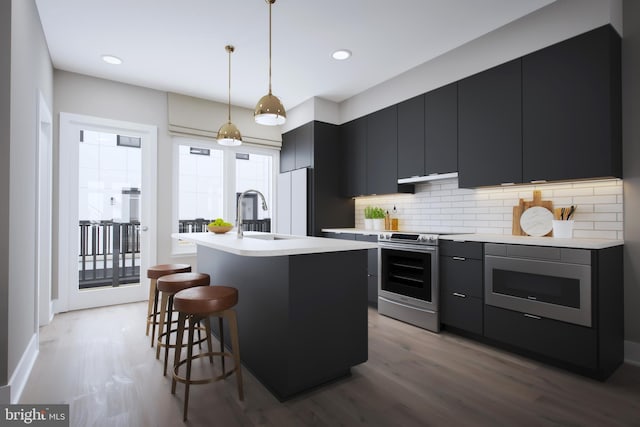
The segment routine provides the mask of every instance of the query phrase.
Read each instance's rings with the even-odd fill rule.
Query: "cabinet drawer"
[[[460,242],[444,240],[440,239],[439,242],[439,249],[440,255],[449,256],[454,256],[482,260],[483,256],[483,242]]]
[[[329,232],[325,232],[324,235],[325,237],[330,238],[348,240],[356,240],[356,234],[354,233],[347,233]]]
[[[483,265],[482,261],[468,258],[440,256],[440,281],[443,293],[450,293],[455,292],[478,298],[482,298],[483,294]]]
[[[594,329],[543,318],[533,318],[521,313],[486,305],[484,311],[484,332],[486,337],[552,358],[579,366],[593,369],[597,368],[597,344],[596,333]]]
[[[481,298],[454,296],[452,292],[442,293],[441,304],[441,323],[480,335],[483,333],[483,304]]]

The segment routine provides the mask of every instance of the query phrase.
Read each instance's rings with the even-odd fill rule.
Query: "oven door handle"
[[[379,243],[380,249],[391,249],[402,250],[412,252],[436,252],[438,246],[418,245],[407,245],[390,243],[384,242],[386,243]]]
[[[434,311],[410,305],[404,304],[400,302],[393,300],[388,299],[381,296],[379,296],[379,299],[392,304],[398,305],[403,307],[421,311],[426,313],[435,314],[436,312]]]

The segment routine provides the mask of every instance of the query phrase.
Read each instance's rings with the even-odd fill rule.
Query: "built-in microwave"
[[[591,251],[580,249],[502,244],[485,244],[485,304],[520,312],[529,317],[544,317],[590,327],[592,323],[591,266]]]

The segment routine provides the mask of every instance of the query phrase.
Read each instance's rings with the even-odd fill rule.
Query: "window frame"
[[[221,146],[214,139],[180,136],[172,136],[172,158],[173,162],[172,181],[172,217],[171,233],[178,233],[179,211],[179,146],[184,145],[200,148],[223,151],[223,178],[224,182],[223,197],[223,218],[232,218],[235,222],[236,210],[235,200],[236,196],[236,153],[245,153],[272,156],[272,195],[269,209],[273,228],[277,211],[276,203],[277,197],[277,179],[280,167],[280,149],[275,147],[261,147],[250,144],[244,144],[235,147]],[[196,252],[196,245],[172,238],[171,256],[193,256]]]

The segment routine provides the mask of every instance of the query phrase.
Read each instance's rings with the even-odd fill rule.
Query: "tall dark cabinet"
[[[343,124],[340,128],[340,136],[342,144],[342,149],[340,152],[342,156],[341,172],[343,179],[343,195],[347,197],[359,196],[367,193],[367,171],[366,167],[367,139],[367,121],[366,117],[362,117]]]
[[[313,121],[283,134],[283,144],[281,154],[281,166],[283,153],[285,153],[285,160],[294,165],[294,169],[305,167],[311,168],[308,219],[309,225],[309,233],[314,236],[322,236],[322,228],[354,227],[354,200],[343,195],[341,179],[337,165],[339,161],[341,149],[341,144],[338,126],[318,121]],[[289,160],[287,156],[293,157],[293,161]],[[286,172],[282,167],[280,172]]]
[[[517,59],[464,79],[458,83],[458,148],[459,186],[465,188],[506,183],[522,183],[522,127],[521,60]]]
[[[424,117],[425,135],[424,161],[425,175],[456,172],[458,167],[458,82],[425,93]]]
[[[556,180],[612,176],[621,177],[621,63],[620,38],[613,28],[607,25],[525,56],[522,63],[523,121],[523,181],[542,180]]]
[[[421,176],[425,174],[425,96],[421,95],[397,104],[397,112],[398,136],[397,135],[398,178],[407,178],[415,176]]]
[[[367,141],[366,158],[367,190],[366,194],[389,194],[398,192],[397,155],[397,143],[398,139],[397,128],[397,106],[393,105],[373,113],[367,116]]]

